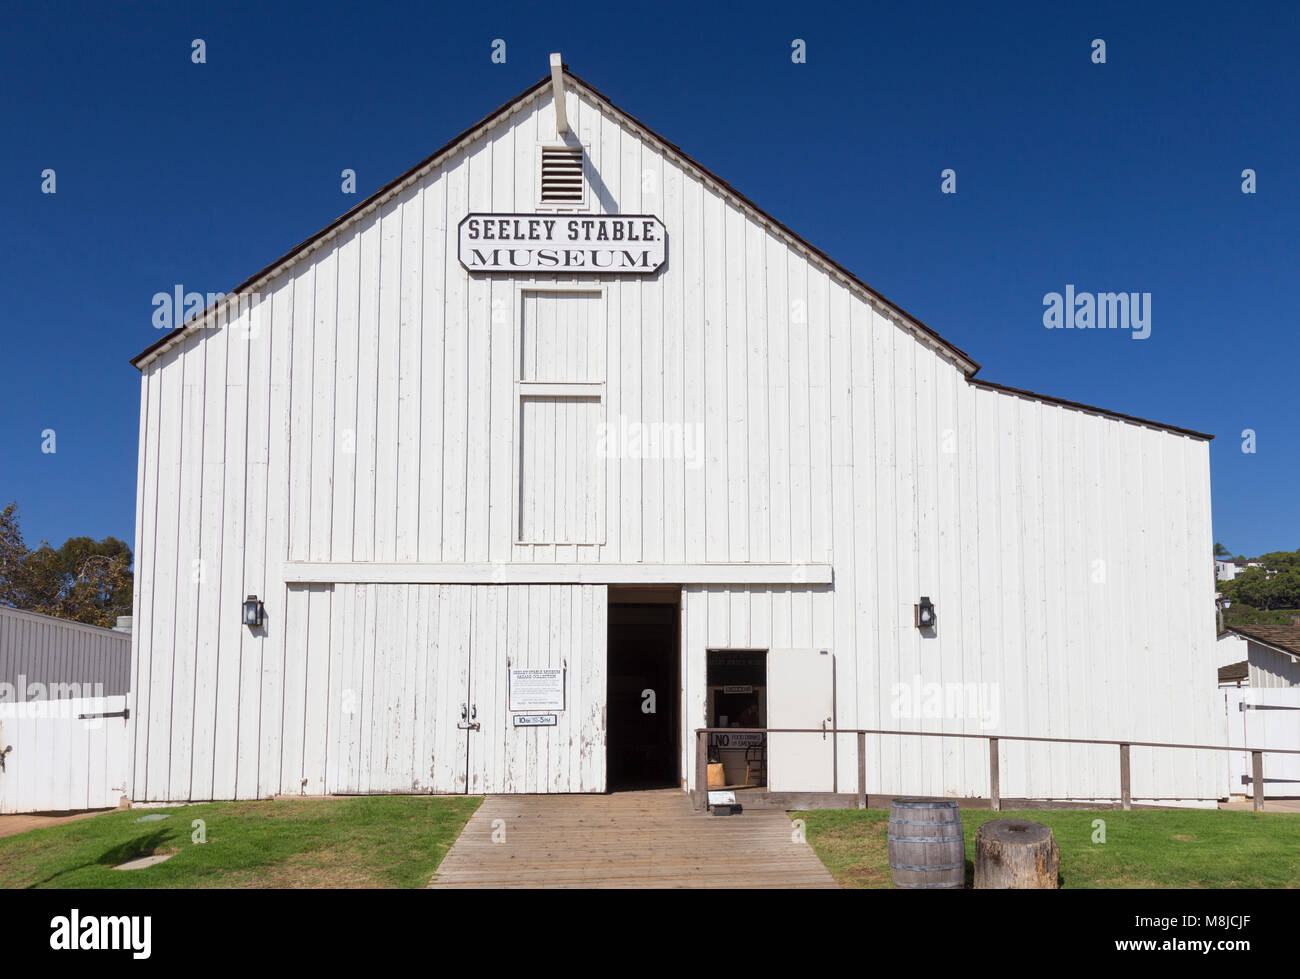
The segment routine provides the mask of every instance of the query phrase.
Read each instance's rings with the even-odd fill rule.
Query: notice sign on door
[[[509,710],[513,712],[539,712],[564,710],[564,669],[509,669]]]
[[[560,274],[652,274],[665,262],[667,233],[662,221],[651,215],[591,215],[583,216],[471,213],[458,226],[458,251],[461,264],[470,272],[515,271],[548,271]]]

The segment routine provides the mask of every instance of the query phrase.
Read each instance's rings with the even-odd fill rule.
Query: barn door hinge
[[[122,710],[113,712],[95,713],[79,714],[77,719],[84,720],[102,718],[109,718],[120,717],[125,719],[130,717],[129,707]]]

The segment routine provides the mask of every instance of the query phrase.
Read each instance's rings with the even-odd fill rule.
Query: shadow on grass
[[[26,889],[33,889],[53,882],[73,872],[90,867],[114,867],[127,861],[152,854],[168,837],[167,830],[159,829],[112,847],[102,853],[98,858],[70,867],[64,868],[56,873],[28,885]]]

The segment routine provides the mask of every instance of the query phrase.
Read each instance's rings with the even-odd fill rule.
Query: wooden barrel
[[[924,889],[965,887],[964,840],[959,808],[955,801],[929,801],[917,799],[898,799],[891,804],[888,834],[888,852],[892,879],[895,887]]]

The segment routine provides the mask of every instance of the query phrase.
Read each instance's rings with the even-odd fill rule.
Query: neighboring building
[[[575,76],[558,69],[133,360],[142,375],[137,517],[133,799],[255,798],[273,793],[598,792],[627,785],[693,785],[696,728],[756,719],[759,726],[912,729],[1209,744],[1221,739],[1222,709],[1203,678],[1215,664],[1208,435],[979,380],[977,363]],[[866,767],[872,792],[983,797],[990,789],[984,741],[870,737]],[[1114,800],[1119,794],[1118,751],[1003,742],[1002,796]],[[854,736],[784,735],[755,766],[772,789],[854,792],[859,767]],[[1134,751],[1134,798],[1217,799],[1222,765],[1212,753]],[[936,715],[921,700],[930,686],[959,696]],[[241,624],[248,595],[265,604],[262,625]],[[855,234],[890,236],[862,207]],[[922,599],[934,603],[936,627],[915,626]]]
[[[1244,660],[1219,667],[1217,672],[1218,678],[1219,687],[1239,687],[1248,685],[1249,673],[1247,661]]]
[[[1226,629],[1218,634],[1216,644],[1216,657],[1217,665],[1221,668],[1228,665],[1245,661],[1247,657],[1247,641],[1242,637]]]
[[[128,764],[127,717],[132,668],[132,639],[126,632],[0,606],[0,814],[84,810],[116,806],[126,794]]]
[[[1268,577],[1277,574],[1279,570],[1265,568],[1261,561],[1251,561],[1240,563],[1216,559],[1215,564],[1216,581],[1228,581],[1233,580],[1250,568],[1258,568],[1263,570]]]
[[[1247,650],[1248,684],[1253,687],[1272,688],[1295,687],[1300,686],[1300,623],[1288,625],[1258,625],[1230,627],[1228,631],[1245,641]]]
[[[131,678],[131,637],[126,633],[69,620],[0,606],[0,702],[5,702],[123,695],[129,692]]]

